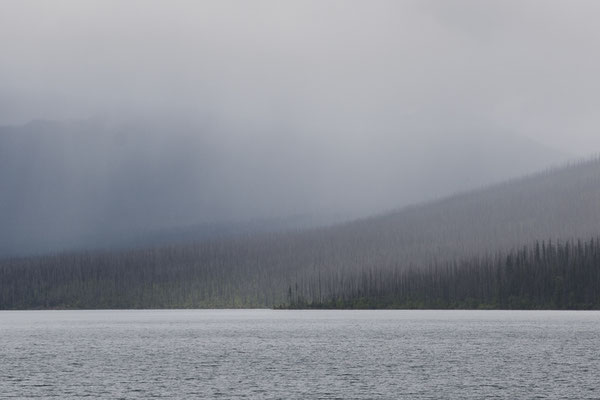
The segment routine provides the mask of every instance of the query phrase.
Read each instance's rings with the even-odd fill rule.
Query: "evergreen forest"
[[[489,187],[394,211],[386,214],[331,226],[273,232],[249,233],[180,243],[125,249],[88,250],[4,258],[0,259],[0,309],[56,309],[281,307],[286,308],[435,308],[600,309],[600,243],[600,160],[596,158]]]

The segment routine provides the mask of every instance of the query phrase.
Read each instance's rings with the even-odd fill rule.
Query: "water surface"
[[[0,398],[78,398],[86,396],[97,398],[381,398],[429,399],[510,398],[600,398],[600,312],[536,311],[327,311],[241,310],[130,310],[124,311],[0,311]]]

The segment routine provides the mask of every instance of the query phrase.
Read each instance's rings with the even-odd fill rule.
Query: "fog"
[[[294,1],[213,1],[74,1],[4,1],[0,6],[0,111],[2,167],[0,213],[11,221],[2,235],[23,242],[53,233],[67,248],[78,236],[115,229],[153,229],[219,221],[235,221],[305,215],[354,217],[373,214],[511,178],[594,153],[600,150],[598,56],[600,3],[592,1]]]

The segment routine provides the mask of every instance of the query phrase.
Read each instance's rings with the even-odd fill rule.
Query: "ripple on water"
[[[78,311],[0,312],[0,397],[117,398],[391,398],[421,399],[440,398],[599,398],[597,372],[600,368],[600,312],[408,311],[309,311],[221,310],[161,311]]]

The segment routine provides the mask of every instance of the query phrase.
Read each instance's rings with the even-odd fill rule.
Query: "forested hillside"
[[[364,294],[356,290],[365,284],[365,274],[381,274],[374,288],[385,282],[421,282],[440,281],[439,285],[455,285],[474,275],[471,271],[480,267],[487,271],[480,281],[489,288],[484,298],[474,303],[501,307],[520,304],[524,307],[573,306],[580,307],[598,304],[591,297],[556,303],[556,285],[546,285],[543,290],[552,290],[534,302],[516,303],[509,299],[514,293],[496,298],[489,294],[504,288],[504,280],[494,281],[492,277],[507,270],[506,257],[519,260],[534,281],[565,282],[565,296],[596,287],[596,242],[588,243],[579,257],[580,245],[564,244],[567,240],[596,238],[600,230],[600,160],[596,159],[422,205],[409,207],[389,214],[332,227],[293,232],[251,235],[179,245],[115,252],[78,252],[40,257],[4,259],[0,264],[0,308],[129,307],[227,307],[272,306],[286,304],[292,299],[315,303],[337,301],[340,297],[351,305]],[[522,255],[516,250],[537,242],[560,243],[564,245],[549,245],[544,265],[531,261],[531,247]],[[390,297],[383,305],[407,305],[412,298],[392,295],[397,290],[393,287],[386,292]],[[567,275],[555,271],[585,264],[585,274]],[[451,301],[457,305],[467,305],[472,292],[463,292]],[[419,287],[419,296],[427,296],[429,285]],[[443,272],[456,262],[459,267],[455,273]],[[519,293],[526,295],[532,286],[524,284]],[[418,297],[418,304],[430,305],[428,298]],[[440,292],[431,292],[431,299],[436,299]],[[574,258],[561,256],[565,253],[578,255]],[[467,284],[471,291],[480,284]]]
[[[396,269],[370,269],[349,277],[345,277],[329,274],[312,277],[307,285],[310,289],[308,293],[295,291],[295,285],[288,286],[288,300],[283,306],[293,308],[419,308],[436,309],[459,308],[528,309],[600,309],[600,239],[592,239],[588,241],[568,241],[564,243],[541,242],[493,255],[430,265],[424,268]],[[322,288],[326,288],[326,296],[322,296]]]

